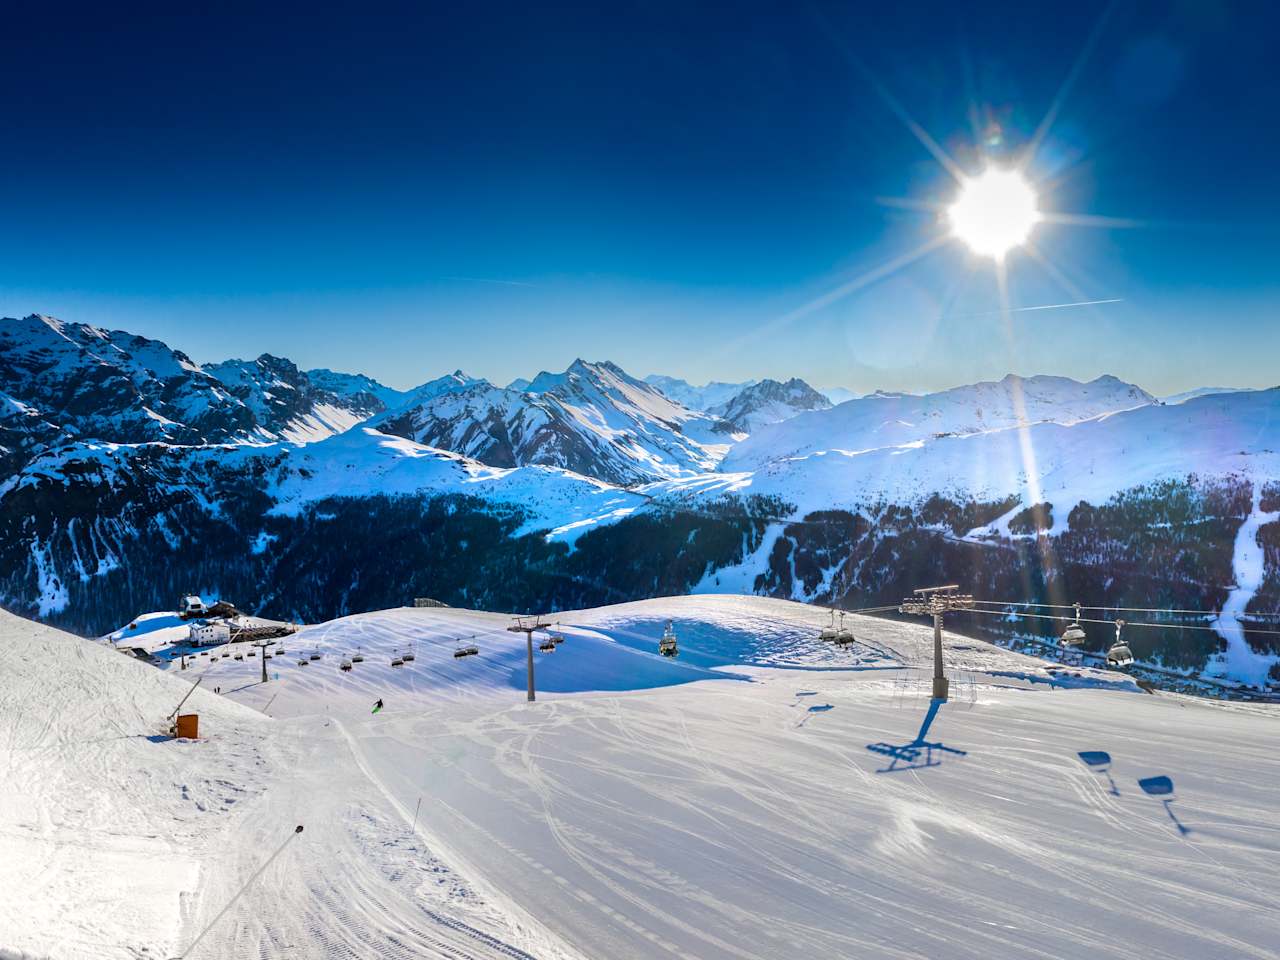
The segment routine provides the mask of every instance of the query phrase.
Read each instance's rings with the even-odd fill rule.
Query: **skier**
[[[382,699],[378,699],[375,704],[373,708],[372,713],[376,713],[380,711],[383,707],[383,703]]]

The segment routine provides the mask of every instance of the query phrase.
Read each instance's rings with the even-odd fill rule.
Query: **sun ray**
[[[815,10],[816,17],[821,20],[833,42],[850,63],[859,71],[884,103],[916,139],[958,183],[963,183],[965,175],[963,170],[924,128],[918,123],[864,62],[849,47],[839,35],[825,15]]]
[[[1042,222],[1057,225],[1091,227],[1107,229],[1120,229],[1149,228],[1154,226],[1153,222],[1127,218],[1120,218],[1096,215],[1054,212],[1044,212],[1041,216]]]
[[[1098,41],[1117,3],[1113,0],[1103,12],[1087,38],[1083,47],[1058,90],[1047,111],[1022,153],[1016,168],[1023,172],[1031,165],[1043,140],[1053,125],[1065,101]]]
[[[1021,379],[1012,379],[1010,392],[1017,423],[1016,431],[1029,508],[1045,503],[1032,434],[1032,425],[1027,416]],[[1011,313],[1007,267],[1005,261],[996,261],[996,273],[1000,305],[1010,352],[1010,366],[1014,366],[1016,340]],[[1060,589],[1052,572],[1054,568],[1052,549],[1048,538],[1035,534],[1035,544],[1041,567],[1042,581],[1050,591],[1051,602],[1061,602]]]
[[[1051,261],[1032,243],[1028,243],[1023,249],[1071,296],[1081,301],[1089,299],[1088,295],[1055,264]]]
[[[947,242],[948,238],[944,234],[932,238],[922,245],[883,264],[865,272],[830,291],[783,315],[774,321],[772,325],[785,325],[810,314],[889,276],[925,256]]]

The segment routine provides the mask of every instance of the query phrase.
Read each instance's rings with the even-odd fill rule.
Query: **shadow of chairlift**
[[[944,701],[932,698],[928,711],[914,740],[906,744],[897,745],[881,742],[867,745],[867,750],[890,758],[891,763],[875,772],[885,773],[924,768],[941,765],[942,761],[941,755],[947,753],[957,756],[967,756],[967,751],[949,747],[938,741],[927,741],[927,735]]]
[[[1174,787],[1171,778],[1167,776],[1161,775],[1138,780],[1138,785],[1147,795],[1160,798],[1166,812],[1178,830],[1180,835],[1184,836],[1190,833],[1191,829],[1182,824],[1170,806],[1174,799]]]
[[[1104,751],[1080,751],[1077,756],[1091,769],[1106,776],[1110,785],[1109,794],[1116,796],[1121,796],[1110,770],[1112,759],[1110,754]]]

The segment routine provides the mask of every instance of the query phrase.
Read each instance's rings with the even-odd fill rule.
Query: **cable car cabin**
[[[401,667],[404,665],[404,661],[399,657],[394,657],[390,662],[391,667]]]
[[[543,652],[554,652],[555,648],[555,642],[549,637],[539,643],[539,650]]]
[[[1077,623],[1071,623],[1064,631],[1060,640],[1061,644],[1065,646],[1073,646],[1082,643],[1087,639],[1086,634],[1082,627]]]
[[[678,655],[677,639],[673,626],[672,621],[669,620],[660,639],[658,651],[662,656],[673,657]]]
[[[1130,649],[1127,645],[1121,643],[1114,646],[1109,649],[1106,656],[1106,661],[1109,667],[1126,667],[1131,665],[1136,661]]]
[[[340,670],[343,672],[350,672],[353,668],[351,662],[347,660],[343,660],[340,665]]]

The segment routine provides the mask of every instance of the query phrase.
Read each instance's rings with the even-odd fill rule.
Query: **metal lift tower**
[[[898,609],[901,614],[932,615],[934,624],[934,669],[932,685],[932,698],[943,703],[948,699],[949,683],[944,671],[942,645],[942,630],[943,614],[952,611],[974,609],[974,598],[970,595],[957,594],[958,585],[947,585],[913,590],[913,596],[904,600]]]

